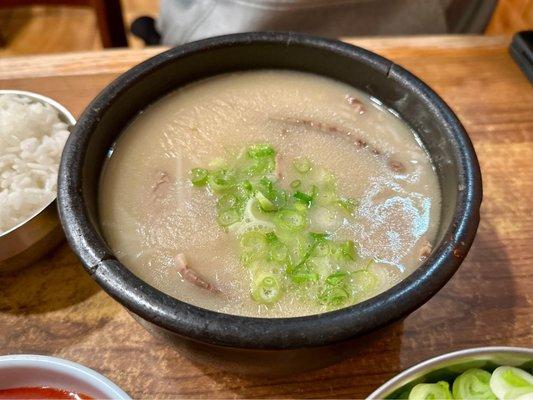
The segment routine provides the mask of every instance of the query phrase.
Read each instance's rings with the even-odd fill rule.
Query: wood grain
[[[278,379],[246,378],[190,362],[148,334],[124,310],[93,283],[65,244],[44,260],[15,275],[0,277],[0,348],[2,353],[36,353],[56,355],[80,362],[105,374],[136,398],[361,398],[399,371],[428,357],[465,347],[495,345],[533,346],[533,89],[507,54],[508,39],[500,37],[419,37],[408,39],[369,39],[353,41],[386,56],[406,67],[429,83],[456,111],[472,138],[481,163],[485,193],[480,226],[474,246],[457,274],[440,293],[394,329],[389,337],[352,359],[322,370]],[[0,60],[0,87],[36,91],[58,99],[77,115],[92,97],[119,72],[159,50],[94,53]]]
[[[12,55],[58,53],[72,51],[83,51],[101,49],[102,45],[95,11],[86,7],[74,7],[75,3],[85,3],[87,0],[73,0],[69,6],[48,6],[19,7],[11,9],[0,9],[0,57]],[[155,17],[158,11],[159,1],[155,0],[122,0],[123,15],[130,47],[143,47],[142,41],[129,33],[129,26],[134,19],[142,15],[151,15]]]

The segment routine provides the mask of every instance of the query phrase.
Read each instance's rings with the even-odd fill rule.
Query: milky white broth
[[[280,185],[285,186],[293,179],[289,161],[302,155],[332,172],[338,179],[338,194],[356,199],[360,202],[353,221],[346,220],[334,235],[335,239],[353,239],[357,245],[359,258],[376,260],[371,268],[380,280],[374,295],[392,286],[411,273],[428,253],[435,236],[440,216],[440,193],[437,176],[425,152],[408,126],[398,118],[367,95],[345,84],[319,76],[300,72],[263,70],[220,75],[188,85],[168,95],[142,111],[121,134],[105,164],[100,183],[99,208],[101,227],[108,243],[120,261],[140,278],[171,296],[198,306],[230,314],[273,317],[299,316],[324,312],[326,307],[317,303],[300,301],[294,293],[287,293],[272,307],[256,303],[250,296],[250,274],[239,261],[238,242],[217,224],[216,198],[206,190],[191,185],[189,174],[191,168],[209,165],[213,160],[256,143],[270,143],[288,164]],[[192,268],[220,289],[219,295],[200,288],[183,279],[176,265],[176,256],[182,252]]]

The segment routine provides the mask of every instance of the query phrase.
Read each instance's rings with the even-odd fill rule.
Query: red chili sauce
[[[50,400],[54,399],[63,400],[94,400],[90,397],[81,393],[77,393],[65,390],[46,387],[19,387],[21,388],[0,389],[0,400]]]

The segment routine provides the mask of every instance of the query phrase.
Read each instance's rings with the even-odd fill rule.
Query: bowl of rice
[[[69,111],[54,100],[35,93],[12,90],[0,90],[0,273],[17,269],[34,262],[59,243],[63,236],[57,216],[56,206],[57,184],[57,172],[62,151],[70,129],[76,121]]]

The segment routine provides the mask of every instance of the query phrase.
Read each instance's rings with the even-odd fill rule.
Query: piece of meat
[[[427,240],[421,248],[419,254],[419,260],[421,261],[425,261],[431,253],[432,249],[432,246],[430,242],[428,241]]]
[[[153,194],[157,195],[158,196],[164,193],[167,189],[168,185],[170,181],[170,177],[166,171],[159,170],[161,171],[157,171],[154,184],[153,184],[151,189]]]
[[[172,178],[166,171],[157,169],[151,174],[150,186],[147,187],[145,201],[146,211],[149,216],[154,219],[154,223],[161,217],[169,203],[169,195],[172,190]]]
[[[366,110],[365,106],[363,104],[360,100],[355,97],[351,96],[347,96],[346,99],[349,104],[353,106],[354,110],[359,114],[364,114]]]
[[[401,162],[396,160],[390,159],[388,163],[388,165],[392,171],[399,173],[404,173],[406,170],[405,165]]]
[[[355,145],[360,148],[366,148],[368,146],[367,142],[361,139],[356,139],[355,141]]]
[[[275,157],[275,174],[278,180],[280,180],[284,177],[283,176],[282,169],[283,171],[282,164],[282,157],[278,152]]]
[[[356,135],[348,129],[341,126],[328,124],[308,119],[292,118],[279,118],[271,120],[279,123],[299,127],[306,127],[327,134],[331,134],[347,140],[360,149],[364,149],[379,157],[385,161],[390,169],[394,172],[402,174],[406,172],[406,167],[403,163],[392,158],[392,155],[382,151]],[[283,132],[288,133],[287,128]]]
[[[219,289],[209,282],[195,271],[189,267],[185,256],[183,253],[179,253],[176,257],[176,263],[179,272],[183,279],[184,279],[198,287],[215,293],[222,293]]]
[[[379,149],[375,148],[346,128],[341,126],[323,123],[318,121],[309,120],[309,119],[280,118],[278,119],[272,119],[272,120],[283,124],[295,126],[302,126],[316,130],[327,134],[331,134],[349,141],[354,144],[358,148],[365,148],[372,152],[375,155],[381,155],[382,153]]]

